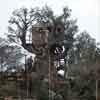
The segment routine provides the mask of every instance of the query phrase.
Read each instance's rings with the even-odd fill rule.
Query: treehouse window
[[[57,32],[61,32],[61,28],[57,28]]]
[[[48,31],[51,32],[52,32],[52,29],[49,27],[47,27]]]

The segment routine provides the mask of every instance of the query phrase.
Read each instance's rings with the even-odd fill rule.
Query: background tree
[[[8,37],[14,41],[15,41],[14,38],[15,37],[18,39],[20,39],[23,47],[26,48],[26,35],[29,30],[30,32],[30,29],[32,26],[34,19],[34,10],[36,9],[30,9],[30,11],[26,8],[19,8],[21,9],[17,9],[13,11],[12,16],[9,21],[10,26],[9,24],[8,28],[8,32],[12,34],[8,34]]]
[[[68,94],[72,96],[72,98],[79,97],[79,99],[84,98],[87,100],[91,100],[91,99],[95,100],[95,93],[96,77],[96,63],[97,55],[100,55],[98,54],[97,53],[97,45],[95,39],[91,37],[88,33],[88,32],[85,31],[76,36],[76,42],[75,40],[73,48],[67,53],[69,53],[69,57],[70,59],[68,61],[69,65],[69,69],[68,73],[69,77],[72,77],[72,80],[69,80],[69,87],[70,93]]]
[[[96,50],[97,46],[97,44],[95,39],[90,36],[88,32],[84,31],[79,34],[77,35],[76,36],[72,49],[68,52],[70,56],[70,59],[69,64],[74,63],[78,63],[84,60],[85,59],[86,61],[86,59],[91,61],[95,59],[96,55],[97,48]],[[87,57],[89,58],[86,58]]]

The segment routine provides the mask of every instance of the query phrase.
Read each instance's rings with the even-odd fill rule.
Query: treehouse
[[[64,34],[64,25],[61,24],[63,23],[55,23],[57,24],[53,26],[53,25],[44,26],[40,24],[37,24],[32,27],[32,38],[33,52],[34,54],[34,51],[40,52],[36,54],[36,61],[34,63],[34,67],[32,67],[36,69],[32,71],[35,71],[37,74],[39,79],[45,80],[49,87],[49,90],[53,90],[60,89],[61,87],[66,85],[66,82],[64,80],[64,75],[59,75],[59,71],[62,70],[64,71],[64,52],[63,48]]]
[[[62,22],[56,22],[56,25],[49,25],[45,26],[47,25],[37,24],[33,25],[32,30],[32,41],[33,45],[38,46],[48,45],[51,50],[53,48],[54,50],[53,46],[57,47],[58,46],[63,44],[64,38],[64,24],[63,26]]]
[[[36,71],[39,73],[40,77],[43,76],[48,77],[48,80],[49,78],[51,82],[53,85],[53,81],[56,79],[58,79],[57,76],[58,78],[57,73],[57,66],[54,65],[55,60],[55,58],[57,63],[59,62],[60,64],[61,60],[59,59],[63,59],[61,55],[63,55],[63,50],[62,46],[64,38],[64,25],[63,25],[60,23],[55,23],[58,25],[52,26],[49,25],[47,26],[46,27],[40,24],[37,24],[32,27],[32,43],[34,46],[33,45],[33,50],[37,48],[37,52],[39,50],[41,50],[41,54],[39,55],[38,53],[37,58],[37,59],[34,65],[35,68],[36,66]],[[49,50],[50,52],[47,51]]]

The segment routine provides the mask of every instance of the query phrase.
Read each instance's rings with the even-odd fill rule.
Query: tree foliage
[[[14,36],[15,36],[21,40],[22,44],[22,45],[25,49],[26,40],[25,42],[26,36],[27,31],[29,31],[33,23],[34,19],[34,10],[36,9],[31,9],[30,11],[26,8],[19,8],[21,9],[17,9],[13,11],[12,16],[9,21],[9,25],[10,24],[8,28],[8,32],[12,33],[8,35],[12,40]]]
[[[13,34],[16,34],[16,37],[20,39],[22,43],[22,45],[24,48],[28,48],[26,46],[26,35],[29,30],[31,30],[33,24],[36,23],[41,23],[41,24],[46,26],[46,27],[50,26],[54,27],[53,33],[55,33],[55,29],[56,29],[58,23],[63,25],[64,27],[65,38],[66,50],[71,47],[72,47],[73,42],[74,40],[74,36],[75,34],[78,30],[78,26],[76,24],[76,20],[73,20],[71,17],[71,11],[68,7],[64,7],[63,10],[62,14],[60,15],[55,15],[52,9],[47,6],[43,7],[42,9],[38,8],[33,8],[29,10],[26,8],[21,8],[17,10],[13,11],[12,16],[9,21],[10,25],[8,28],[8,30],[11,34],[8,35],[12,40],[14,36]]]

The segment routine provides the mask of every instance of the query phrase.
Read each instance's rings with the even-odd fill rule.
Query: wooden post
[[[96,100],[98,100],[98,79],[96,79]]]
[[[26,54],[25,57],[25,70],[26,82],[26,95],[27,99],[29,94],[28,93],[28,69],[26,63]]]
[[[48,49],[49,59],[49,100],[50,100],[51,95],[50,92],[51,79],[51,63],[50,58],[51,60],[50,55],[50,51]]]

